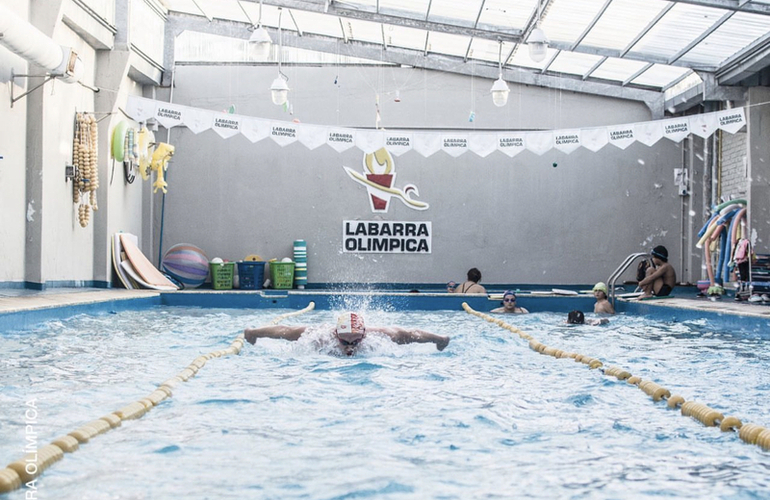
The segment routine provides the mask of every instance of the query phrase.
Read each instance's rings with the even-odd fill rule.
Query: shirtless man
[[[455,287],[451,287],[452,282],[451,281],[446,290],[450,293],[475,294],[486,293],[486,289],[478,283],[481,279],[481,272],[476,268],[471,268],[467,273],[467,281]]]
[[[676,274],[674,268],[668,262],[668,251],[663,245],[654,247],[651,253],[653,266],[647,269],[645,278],[637,283],[642,288],[643,294],[640,299],[648,298],[654,296],[660,297],[669,295],[672,291],[676,283]]]
[[[450,338],[417,329],[409,330],[399,327],[374,327],[366,328],[362,316],[352,312],[346,312],[339,316],[334,334],[338,347],[343,354],[351,356],[356,353],[361,343],[365,340],[367,332],[374,332],[383,334],[398,344],[421,343],[434,343],[440,352],[448,345]],[[251,344],[255,344],[257,338],[270,338],[294,341],[298,340],[308,327],[307,325],[292,326],[280,325],[275,325],[257,328],[247,328],[244,332],[245,339]]]
[[[594,307],[594,313],[601,314],[615,314],[614,308],[608,300],[608,290],[606,284],[602,282],[598,282],[593,288],[593,293],[596,300]]]

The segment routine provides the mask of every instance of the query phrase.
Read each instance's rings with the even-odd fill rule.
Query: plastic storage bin
[[[257,289],[261,289],[264,278],[264,273],[265,261],[245,261],[243,262],[238,262],[239,285],[240,289],[247,289],[252,290]]]
[[[270,262],[270,276],[273,289],[291,289],[293,285],[295,262]]]
[[[226,263],[209,263],[210,269],[212,288],[218,290],[233,289],[233,280],[235,263],[228,262]]]

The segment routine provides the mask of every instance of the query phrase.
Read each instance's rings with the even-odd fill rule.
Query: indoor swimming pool
[[[78,499],[232,498],[291,499],[661,498],[767,499],[770,453],[742,441],[736,433],[708,427],[654,400],[636,387],[573,360],[540,355],[516,334],[463,311],[389,311],[363,310],[368,325],[397,325],[417,328],[452,337],[448,347],[439,353],[432,344],[398,345],[372,334],[363,352],[349,359],[314,344],[311,331],[297,342],[268,339],[245,345],[239,354],[214,358],[146,415],[96,437],[46,470],[36,482],[35,498]],[[0,332],[0,465],[20,459],[32,425],[40,445],[147,395],[201,355],[227,347],[245,327],[265,325],[291,309],[220,309],[189,307],[151,307],[44,322],[30,330]],[[760,334],[720,332],[697,320],[674,323],[621,314],[602,326],[566,326],[566,314],[540,313],[499,316],[544,344],[590,356],[627,371],[748,423],[770,426],[770,345]],[[315,310],[283,319],[282,324],[310,324],[313,332],[333,328],[339,310]],[[24,487],[1,497],[22,500],[30,491]],[[37,411],[34,424],[24,415],[32,403]]]

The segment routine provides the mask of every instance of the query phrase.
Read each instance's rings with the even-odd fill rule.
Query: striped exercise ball
[[[183,283],[186,288],[195,288],[203,284],[208,276],[209,268],[209,262],[205,253],[199,248],[190,244],[183,243],[172,246],[164,255],[161,266],[164,272],[168,273],[171,277]]]

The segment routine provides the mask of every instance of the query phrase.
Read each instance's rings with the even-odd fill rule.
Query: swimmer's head
[[[511,290],[506,290],[503,294],[503,305],[505,309],[511,310],[515,310],[516,306],[516,302],[517,298],[515,293]]]
[[[584,324],[585,320],[584,313],[579,310],[574,310],[569,312],[567,322],[569,324]]]
[[[338,317],[335,335],[343,352],[348,356],[352,356],[365,336],[365,327],[363,317],[357,313],[347,312],[342,314]]]
[[[651,253],[652,256],[656,257],[664,262],[668,262],[668,252],[665,246],[660,245],[653,248],[653,249]]]
[[[601,282],[597,282],[594,286],[592,290],[596,295],[596,292],[601,292],[604,294],[604,298],[607,298],[608,294],[608,289],[605,283]]]

